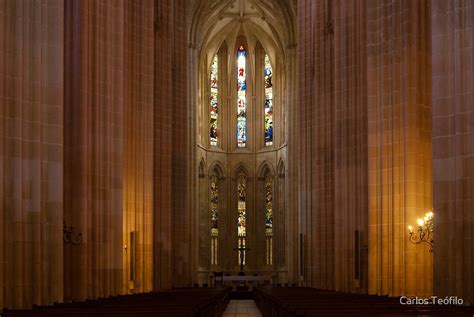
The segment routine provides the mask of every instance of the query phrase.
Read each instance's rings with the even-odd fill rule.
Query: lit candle
[[[417,221],[419,226],[420,226],[420,227],[424,225],[424,223],[423,219],[419,218]]]
[[[410,224],[408,227],[410,233],[414,232],[413,231],[413,228]]]

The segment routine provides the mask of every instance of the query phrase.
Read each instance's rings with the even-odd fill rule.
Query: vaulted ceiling
[[[195,4],[190,37],[190,42],[198,48],[208,50],[209,42],[222,42],[223,38],[235,37],[240,34],[244,35],[251,40],[252,37],[261,42],[267,50],[271,51],[275,50],[284,52],[285,48],[293,45],[295,40],[294,31],[294,22],[295,12],[294,1],[286,0],[198,0]]]

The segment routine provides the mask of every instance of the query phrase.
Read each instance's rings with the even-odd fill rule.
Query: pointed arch
[[[286,169],[284,161],[281,157],[277,165],[277,173],[279,177],[284,177],[286,172]]]
[[[219,161],[214,161],[210,166],[209,171],[209,175],[215,175],[221,178],[225,177],[225,170],[222,163]]]
[[[262,162],[257,170],[257,175],[259,179],[262,179],[269,175],[273,176],[275,175],[275,171],[271,163],[265,161],[263,162]]]
[[[221,194],[223,190],[223,180],[225,177],[224,169],[222,163],[219,161],[215,161],[210,165],[209,172],[209,205],[210,227],[210,261],[211,266],[216,266],[220,264],[219,257],[219,232],[220,212],[222,208],[222,196]]]
[[[206,170],[207,168],[206,169],[206,164],[204,158],[201,158],[200,163],[199,161],[198,174],[200,178],[205,177]]]
[[[236,177],[239,175],[240,171],[243,171],[247,178],[251,178],[253,175],[250,168],[247,164],[243,162],[239,162],[235,167],[232,172],[232,174],[235,178]]]
[[[259,223],[265,227],[259,227],[262,233],[259,239],[263,240],[265,245],[265,256],[264,265],[271,267],[273,264],[273,225],[274,215],[273,211],[274,207],[274,197],[275,171],[272,165],[269,162],[265,161],[260,164],[257,172],[259,183],[259,192],[262,194],[259,196],[264,198],[259,202],[261,212],[259,217],[263,217],[264,223]]]

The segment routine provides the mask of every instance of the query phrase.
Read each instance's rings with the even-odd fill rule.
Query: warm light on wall
[[[431,211],[427,213],[423,219],[419,218],[417,221],[418,225],[418,228],[415,233],[413,230],[413,226],[408,226],[409,234],[409,241],[414,244],[427,243],[430,247],[429,251],[432,252],[433,250],[433,233],[434,229],[433,222],[434,213]]]

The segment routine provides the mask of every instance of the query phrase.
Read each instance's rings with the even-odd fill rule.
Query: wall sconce
[[[65,244],[76,245],[78,245],[82,243],[82,233],[75,233],[74,227],[70,226],[66,226],[66,225],[63,221],[63,240]]]
[[[427,243],[430,247],[429,252],[432,253],[433,251],[433,230],[434,232],[433,219],[434,215],[432,211],[427,213],[423,219],[417,219],[418,227],[415,233],[413,230],[413,226],[408,226],[409,234],[409,241],[414,244]]]

